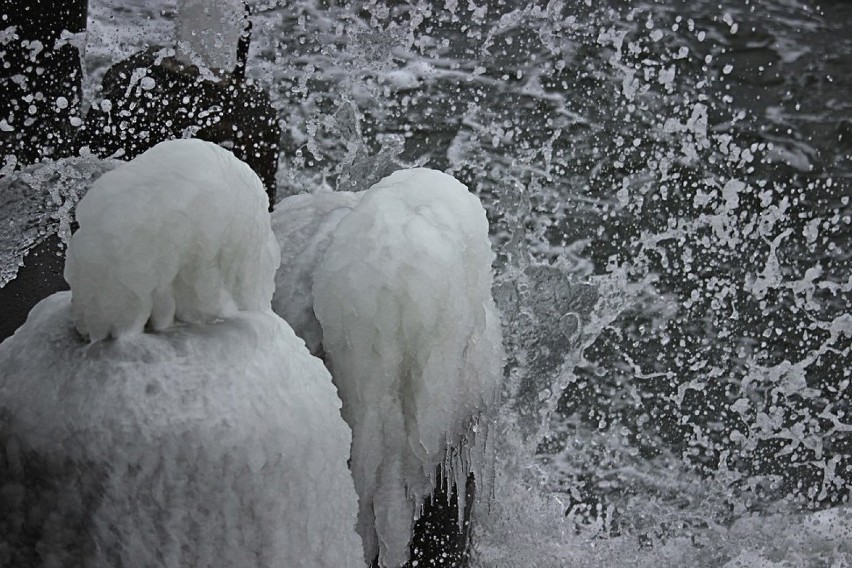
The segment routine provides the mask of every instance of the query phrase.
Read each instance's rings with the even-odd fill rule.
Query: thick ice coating
[[[126,566],[185,566],[334,568],[363,566],[361,541],[355,531],[357,500],[347,462],[351,435],[339,412],[340,402],[327,370],[307,350],[286,323],[273,313],[243,312],[215,324],[193,324],[91,344],[82,341],[74,331],[70,294],[64,291],[41,301],[15,335],[0,344],[0,566],[84,566],[91,568]]]
[[[420,168],[395,172],[365,192],[359,204],[340,220],[313,276],[314,310],[322,328],[324,350],[343,401],[343,416],[353,429],[351,467],[360,504],[358,527],[369,563],[378,553],[381,566],[396,567],[407,561],[413,521],[422,502],[434,489],[436,468],[443,467],[447,478],[463,487],[468,471],[481,470],[487,422],[480,418],[495,401],[503,360],[499,320],[491,295],[492,257],[485,213],[478,199],[453,177],[434,170]]]
[[[272,302],[272,309],[287,321],[304,341],[313,354],[321,353],[322,330],[313,310],[313,297],[312,293],[315,269],[330,243],[337,224],[359,203],[363,193],[341,192],[318,192],[287,197],[277,204],[272,214],[272,227],[281,249],[281,265],[275,276],[275,291]]]
[[[176,31],[177,57],[186,63],[199,65],[212,69],[218,69],[231,72],[237,64],[237,47],[240,36],[245,32],[247,24],[245,4],[243,0],[178,0],[177,5]]]
[[[270,306],[279,252],[271,227],[266,195],[256,175],[229,152],[205,141],[182,140],[163,143],[99,179],[81,201],[76,214],[81,226],[70,242],[66,272],[73,291],[53,295],[38,304],[15,335],[0,344],[0,566],[192,566],[337,568],[363,566],[363,548],[356,532],[357,497],[347,464],[352,434],[340,414],[341,403],[328,371]],[[139,333],[147,323],[159,333]],[[92,343],[82,339],[74,327],[89,335]],[[95,341],[117,335],[117,341]]]
[[[160,143],[138,157],[101,177],[78,205],[76,215],[80,228],[69,243],[65,274],[73,292],[74,317],[78,330],[93,341],[140,332],[147,326],[155,330],[166,329],[175,322],[208,322],[233,315],[241,310],[269,310],[280,253],[270,225],[266,195],[258,176],[244,163],[219,146],[200,140],[173,140]]]

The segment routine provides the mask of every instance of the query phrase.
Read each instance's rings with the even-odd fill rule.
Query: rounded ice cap
[[[146,324],[157,331],[172,326],[175,321],[198,323],[224,318],[241,310],[268,311],[274,289],[274,275],[280,260],[279,248],[272,231],[266,195],[258,175],[230,152],[214,144],[195,139],[164,141],[126,164],[102,176],[77,206],[76,217],[81,226],[69,244],[64,275],[71,287],[76,328],[93,341],[144,331]]]

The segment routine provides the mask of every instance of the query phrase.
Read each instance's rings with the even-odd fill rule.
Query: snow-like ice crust
[[[272,313],[241,312],[220,323],[183,325],[162,332],[133,335],[114,341],[87,343],[75,333],[70,294],[63,291],[40,302],[17,333],[0,345],[0,566],[81,566],[100,568],[123,566],[192,566],[337,568],[363,566],[361,542],[356,532],[357,498],[346,462],[352,437],[339,412],[340,402],[327,370],[308,351],[286,323]]]
[[[418,168],[394,172],[365,192],[357,206],[340,220],[314,274],[314,310],[322,327],[323,347],[343,402],[343,416],[353,429],[351,468],[360,503],[358,529],[363,539],[367,562],[379,555],[381,566],[399,566],[407,560],[413,521],[423,501],[434,490],[436,468],[443,467],[447,479],[463,489],[469,470],[481,479],[486,473],[485,445],[488,423],[481,417],[494,405],[504,363],[499,318],[491,296],[493,254],[490,247],[486,215],[479,200],[452,176],[433,170]]]
[[[93,341],[142,332],[146,325],[155,330],[166,329],[175,322],[207,322],[233,315],[240,310],[269,310],[280,253],[271,228],[265,191],[256,173],[227,150],[202,140],[175,140],[163,142],[100,178],[77,206],[76,216],[81,228],[71,237],[64,274],[72,289],[75,319],[78,330]]]
[[[287,321],[304,341],[312,353],[320,353],[322,341],[322,329],[313,311],[313,294],[314,271],[330,243],[334,231],[341,219],[351,211],[360,201],[362,193],[327,191],[290,196],[277,204],[272,214],[272,227],[281,249],[281,265],[275,276],[275,291],[272,302],[272,309]]]
[[[237,62],[237,47],[239,39],[246,27],[245,8],[243,0],[177,0],[177,19],[175,28],[177,49],[177,58],[189,64],[194,64],[210,69],[223,70],[229,72],[233,70]]]

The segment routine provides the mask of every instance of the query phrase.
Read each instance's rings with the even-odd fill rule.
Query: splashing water
[[[0,288],[15,278],[25,254],[55,233],[66,246],[71,235],[74,207],[99,176],[115,167],[118,162],[111,160],[101,160],[91,156],[83,156],[40,163],[15,171],[11,167],[0,176],[0,210],[2,214],[0,225]],[[14,163],[13,159],[6,164]]]
[[[849,101],[852,9],[836,1],[817,8],[786,2],[551,2],[543,7],[511,2],[367,3],[361,7],[303,0],[252,2],[254,34],[248,74],[269,90],[283,125],[279,196],[320,188],[361,191],[396,168],[421,165],[448,171],[477,193],[488,211],[497,258],[494,294],[501,312],[509,361],[498,423],[493,500],[474,509],[472,563],[476,566],[798,566],[848,566],[852,557],[850,379],[850,202],[852,106]],[[174,6],[93,0],[87,60],[89,101],[98,105],[97,79],[112,61],[169,37]],[[66,199],[47,203],[27,193],[2,218],[17,243],[1,260],[5,280],[13,275],[21,253],[50,227]],[[41,166],[75,185],[78,179],[59,163]]]

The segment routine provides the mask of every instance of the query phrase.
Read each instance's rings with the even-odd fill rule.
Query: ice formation
[[[290,327],[270,310],[274,271],[279,261],[266,207],[266,197],[256,177],[227,152],[205,142],[169,141],[101,178],[81,202],[78,213],[83,228],[72,238],[69,253],[72,292],[59,292],[37,304],[20,330],[0,345],[0,566],[196,566],[333,568],[363,566],[361,542],[356,532],[357,498],[347,464],[352,434],[340,415],[341,401],[321,360],[312,357]],[[143,333],[142,326],[158,301],[189,317],[167,327],[168,318],[157,318],[157,333]],[[87,342],[75,329],[83,322],[92,339],[105,337],[108,330],[121,329],[118,339]]]
[[[177,57],[184,62],[218,70],[232,71],[237,63],[237,49],[239,38],[246,30],[245,6],[243,0],[178,0],[178,15],[176,25]]]
[[[287,321],[304,341],[313,354],[321,352],[322,330],[313,310],[313,294],[314,272],[323,254],[330,244],[333,232],[342,218],[350,212],[360,201],[362,193],[342,192],[320,192],[312,194],[295,195],[280,201],[272,214],[272,227],[281,247],[281,266],[275,277],[275,291],[272,302],[273,310]]]
[[[221,323],[180,326],[162,333],[133,335],[120,340],[86,344],[74,333],[69,292],[49,296],[34,309],[26,325],[0,346],[0,428],[2,434],[0,508],[0,566],[26,566],[39,557],[45,566],[280,566],[323,567],[362,566],[360,540],[355,532],[356,498],[346,463],[351,436],[339,413],[339,400],[326,370],[279,317],[268,313],[242,312]]]
[[[175,320],[186,322],[208,322],[235,314],[238,310],[269,310],[279,252],[270,224],[262,183],[248,166],[217,145],[198,140],[174,140],[159,144],[130,162],[102,176],[77,207],[76,215],[81,228],[72,238],[67,257],[65,275],[74,293],[72,301],[77,329],[93,341],[140,331],[147,325],[156,330],[170,327]]]
[[[309,244],[301,255],[285,253],[285,260],[295,259],[293,269],[285,265],[280,268],[277,289],[292,297],[293,290],[310,283],[309,264],[318,263],[313,273],[313,308],[321,328],[322,347],[343,401],[343,416],[353,429],[351,468],[360,502],[359,527],[368,563],[378,555],[381,566],[399,566],[407,560],[413,522],[424,499],[434,491],[436,469],[443,466],[446,478],[463,488],[469,471],[484,476],[484,445],[488,427],[482,417],[495,401],[503,360],[499,321],[491,295],[491,253],[486,215],[478,199],[453,177],[433,170],[419,168],[395,172],[359,196],[317,194],[285,200],[280,206],[282,226],[291,211],[303,210],[311,228],[303,231],[297,242]],[[305,326],[316,340],[313,323]],[[289,246],[279,233],[285,251]]]

